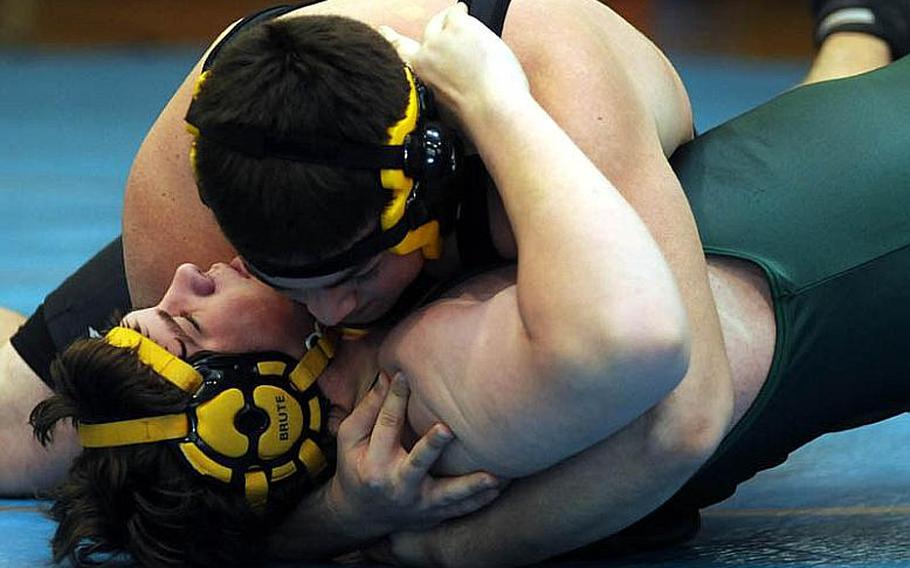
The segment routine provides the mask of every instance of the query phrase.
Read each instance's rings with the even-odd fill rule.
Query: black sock
[[[830,34],[838,32],[854,32],[870,34],[886,41],[890,47],[894,60],[910,52],[910,0],[813,0],[816,26],[816,42],[820,45]]]

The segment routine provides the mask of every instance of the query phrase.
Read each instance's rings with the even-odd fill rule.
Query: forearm
[[[35,438],[28,422],[30,412],[38,402],[54,394],[29,367],[8,341],[0,344],[0,447],[4,448],[0,456],[0,496],[33,496],[35,492],[50,489],[62,480],[79,449],[73,430],[68,424],[58,426],[55,432],[54,443],[47,448],[42,447]]]
[[[74,431],[69,426],[59,427],[55,433],[55,441],[45,449],[35,440],[25,415],[23,419],[24,425],[13,426],[5,419],[1,425],[0,442],[5,450],[0,458],[0,497],[25,497],[32,498],[53,488],[64,480],[69,467],[80,449],[75,439]]]
[[[420,566],[508,566],[534,563],[604,538],[632,524],[661,505],[704,463],[711,451],[693,452],[680,448],[673,449],[655,439],[656,424],[653,412],[643,416],[610,439],[538,475],[515,482],[496,502],[474,515],[446,523],[428,532],[395,539],[393,550],[406,564]]]
[[[369,519],[348,519],[331,505],[330,490],[331,481],[311,494],[295,508],[294,512],[271,534],[269,541],[270,552],[277,558],[300,560],[325,560],[370,544],[374,540],[385,535],[371,533]]]
[[[675,281],[658,247],[642,221],[620,193],[529,94],[503,101],[488,98],[475,105],[466,105],[461,117],[497,184],[518,244],[518,307],[532,344],[543,352],[573,363],[573,387],[583,389],[585,377],[597,385],[626,360],[633,366],[666,363],[684,366],[686,319]],[[625,385],[632,392],[636,389],[651,396],[639,410],[652,405],[676,385],[682,375],[657,369],[646,374],[652,384]]]

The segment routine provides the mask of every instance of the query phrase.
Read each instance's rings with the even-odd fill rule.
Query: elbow
[[[631,402],[638,398],[635,393],[647,394],[648,400],[641,400],[641,411],[656,404],[670,393],[684,378],[689,368],[690,352],[690,336],[685,313],[681,310],[640,311],[633,317],[624,317],[620,314],[606,314],[597,325],[589,326],[590,333],[575,333],[560,342],[553,341],[548,351],[550,359],[563,369],[570,368],[576,372],[561,375],[573,381],[575,389],[582,386],[578,381],[580,377],[589,377],[592,389],[602,389],[611,384],[626,392],[614,392],[613,395]],[[621,382],[604,381],[604,377],[622,377]]]
[[[719,445],[727,429],[722,420],[717,420],[704,416],[698,416],[693,419],[688,420],[685,424],[661,428],[655,432],[650,449],[666,459],[671,459],[681,463],[702,463],[710,457]]]
[[[713,454],[729,430],[732,420],[733,410],[732,389],[728,397],[725,393],[721,393],[709,400],[704,400],[683,409],[673,395],[655,408],[654,420],[649,441],[649,449],[665,459],[672,459],[684,463],[703,463]]]

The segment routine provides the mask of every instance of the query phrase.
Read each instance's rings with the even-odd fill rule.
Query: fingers
[[[423,41],[427,42],[435,38],[442,33],[445,28],[457,22],[459,18],[467,14],[467,7],[462,3],[458,3],[438,13],[430,19],[425,29]]]
[[[351,413],[341,424],[338,435],[338,442],[343,448],[352,445],[369,437],[379,414],[389,386],[389,379],[385,373],[381,373],[373,387],[364,399],[360,401]]]
[[[464,17],[468,15],[469,10],[467,4],[463,2],[458,2],[457,4],[445,11],[445,20],[442,27],[444,28],[459,21]]]
[[[493,488],[478,493],[470,497],[457,502],[453,503],[438,510],[437,515],[438,521],[442,521],[470,514],[484,507],[494,501],[500,495],[501,491],[499,488]]]
[[[418,487],[448,444],[454,439],[454,435],[445,425],[437,424],[426,433],[413,447],[407,457],[400,472],[401,479],[406,484],[414,487]]]
[[[480,501],[487,504],[490,491],[498,493],[501,483],[499,479],[487,472],[475,472],[454,477],[434,479],[424,497],[425,505],[429,507],[452,508],[457,508],[458,504],[465,501]]]
[[[420,48],[420,43],[413,39],[400,34],[392,28],[388,26],[380,26],[378,29],[379,33],[388,41],[391,43],[404,63],[410,64],[414,56]]]
[[[370,440],[368,452],[368,459],[374,463],[385,463],[401,451],[401,432],[406,419],[408,398],[410,393],[407,382],[403,374],[397,373],[392,381],[375,422]]]

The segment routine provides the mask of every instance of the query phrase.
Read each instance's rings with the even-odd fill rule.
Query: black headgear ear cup
[[[405,173],[410,177],[418,180],[431,182],[445,179],[455,174],[460,164],[461,150],[461,143],[452,130],[434,121],[426,127],[411,134],[406,142]]]

